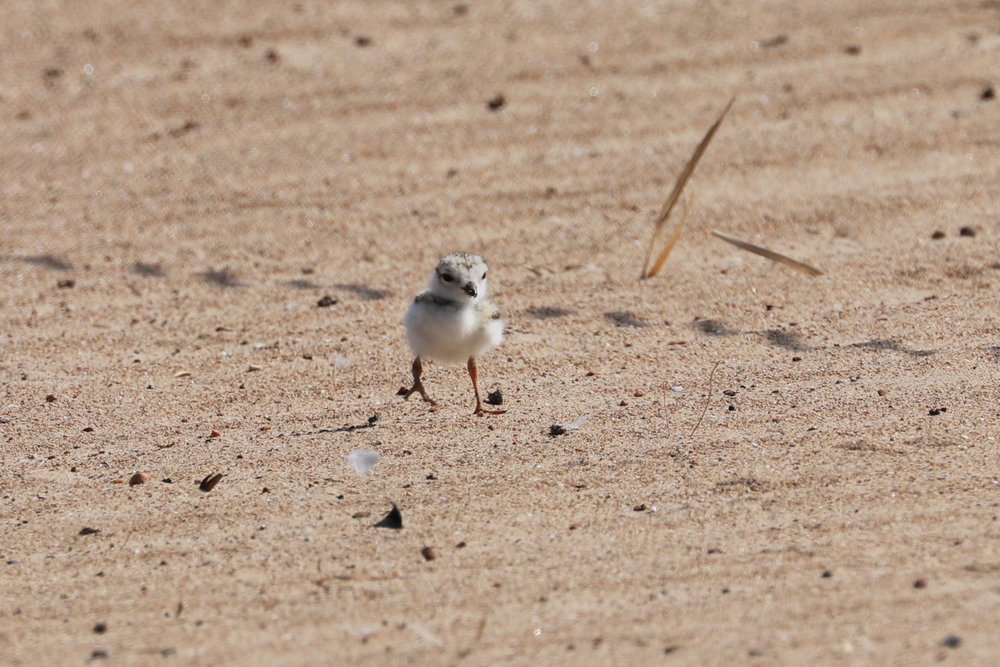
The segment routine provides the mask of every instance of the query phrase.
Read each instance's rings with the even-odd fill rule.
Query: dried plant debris
[[[199,484],[199,490],[206,493],[212,491],[224,475],[220,473],[207,475]]]
[[[372,526],[394,529],[401,529],[403,526],[401,513],[394,502],[391,509],[385,517]]]
[[[823,271],[809,265],[763,247],[752,244],[716,230],[712,230],[712,234],[718,238],[745,250],[759,255],[785,265],[796,270],[811,276],[816,276],[823,275]]]
[[[380,453],[374,450],[358,448],[353,450],[347,455],[344,456],[348,463],[356,473],[360,476],[367,474],[380,460]]]
[[[549,430],[549,435],[555,437],[553,436],[563,435],[580,427],[589,420],[590,415],[582,415],[570,422],[552,425]]]
[[[708,130],[675,182],[674,187],[664,204],[656,221],[641,276],[643,279],[656,276],[669,255],[680,234],[686,214],[668,231],[662,250],[653,262],[653,255],[654,251],[687,182],[692,176],[697,165],[726,115],[734,103],[735,98],[731,98],[715,122]]]

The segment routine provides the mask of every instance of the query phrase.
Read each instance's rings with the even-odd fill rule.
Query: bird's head
[[[455,252],[444,257],[438,263],[431,281],[430,289],[435,295],[461,303],[468,301],[478,301],[487,297],[487,266],[482,257],[471,253],[463,252]]]

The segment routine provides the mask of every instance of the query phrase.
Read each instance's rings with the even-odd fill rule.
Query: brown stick
[[[695,432],[701,424],[704,417],[707,412],[711,396],[712,384],[715,371],[721,362],[717,361],[713,366],[709,377],[707,394],[704,408],[698,421],[692,430],[689,437],[694,435]]]

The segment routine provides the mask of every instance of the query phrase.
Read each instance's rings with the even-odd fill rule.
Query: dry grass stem
[[[740,248],[767,258],[814,277],[815,276],[823,275],[823,271],[809,265],[763,247],[746,242],[716,230],[712,230],[712,234],[717,237]]]
[[[726,115],[736,99],[732,97],[715,122],[709,129],[697,147],[674,184],[674,188],[665,202],[657,219],[644,264],[641,277],[645,278],[654,277],[662,266],[677,240],[683,225],[683,219],[669,232],[667,244],[657,259],[655,266],[651,271],[650,265],[657,242],[687,182],[691,177],[697,165]]]

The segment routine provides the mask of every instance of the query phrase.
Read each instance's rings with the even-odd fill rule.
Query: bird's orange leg
[[[488,414],[504,414],[507,410],[487,410],[482,407],[481,401],[478,388],[477,369],[474,357],[470,357],[467,364],[468,372],[472,381],[476,400],[476,407],[473,415]]]

